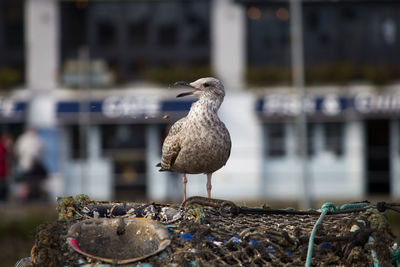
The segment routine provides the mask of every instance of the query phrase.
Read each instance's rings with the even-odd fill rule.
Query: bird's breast
[[[202,120],[193,121],[186,126],[181,141],[181,150],[175,162],[174,167],[182,172],[189,173],[211,173],[224,166],[230,154],[231,142],[229,133],[224,124],[218,120],[219,121],[214,121],[211,119],[204,119]]]

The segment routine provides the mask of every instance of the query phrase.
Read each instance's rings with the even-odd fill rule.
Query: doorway
[[[367,193],[371,195],[375,194],[386,195],[390,193],[390,124],[389,120],[366,120],[366,167],[367,189]]]

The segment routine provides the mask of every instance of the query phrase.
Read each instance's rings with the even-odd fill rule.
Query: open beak
[[[190,95],[192,95],[196,92],[201,90],[193,86],[189,83],[184,81],[179,81],[174,84],[176,86],[184,86],[189,87],[193,89],[193,91],[181,93],[176,96],[178,99],[178,97],[182,97]]]

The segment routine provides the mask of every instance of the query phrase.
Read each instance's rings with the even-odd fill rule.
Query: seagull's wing
[[[156,166],[161,167],[160,171],[172,170],[171,169],[181,149],[180,144],[180,138],[179,134],[183,128],[184,123],[186,118],[181,118],[183,119],[178,120],[171,128],[167,137],[165,138],[164,143],[162,149],[162,154],[161,163]]]

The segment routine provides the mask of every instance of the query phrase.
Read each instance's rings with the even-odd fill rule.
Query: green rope
[[[371,255],[373,262],[373,266],[376,267],[380,267],[379,261],[377,257],[376,253],[372,248],[371,250]],[[374,238],[371,236],[369,236],[368,243],[371,245],[373,245],[375,242]]]
[[[341,211],[348,211],[362,209],[368,206],[374,206],[370,203],[364,202],[351,203],[345,204],[339,207],[335,206],[333,203],[329,202],[327,202],[322,205],[321,209],[316,210],[319,212],[321,212],[326,208],[328,208],[330,213]]]
[[[393,266],[400,267],[400,248],[397,243],[394,243],[394,251],[392,253],[390,259],[391,257],[391,262]]]
[[[316,223],[315,223],[313,228],[309,239],[307,255],[305,267],[310,267],[311,263],[312,254],[313,252],[314,240],[317,230],[318,225],[321,223],[325,215],[329,212],[334,212],[338,209],[333,203],[329,202],[328,203],[324,203],[319,211],[323,211],[322,212],[319,218]]]
[[[307,255],[305,267],[310,267],[313,252],[314,240],[317,230],[318,226],[322,221],[324,217],[328,212],[332,213],[340,211],[348,211],[366,208],[367,206],[371,206],[376,207],[370,203],[366,202],[361,202],[355,203],[345,204],[339,207],[335,206],[332,202],[327,202],[322,205],[321,209],[316,211],[321,212],[320,217],[314,225],[309,239]],[[400,249],[396,251],[399,253],[393,253],[391,258],[393,262],[397,263],[399,267],[400,267]],[[373,259],[375,267],[379,267],[379,261],[377,260],[375,252],[371,249],[371,255]]]
[[[323,212],[324,210],[328,210],[328,212],[334,212],[338,210],[339,208],[336,206],[331,202],[327,202],[322,205],[321,209],[316,210],[319,212]]]
[[[369,205],[371,205],[371,203],[361,202],[357,203],[353,203],[347,204],[342,205],[339,209],[341,210],[339,211],[351,210],[364,208]]]

